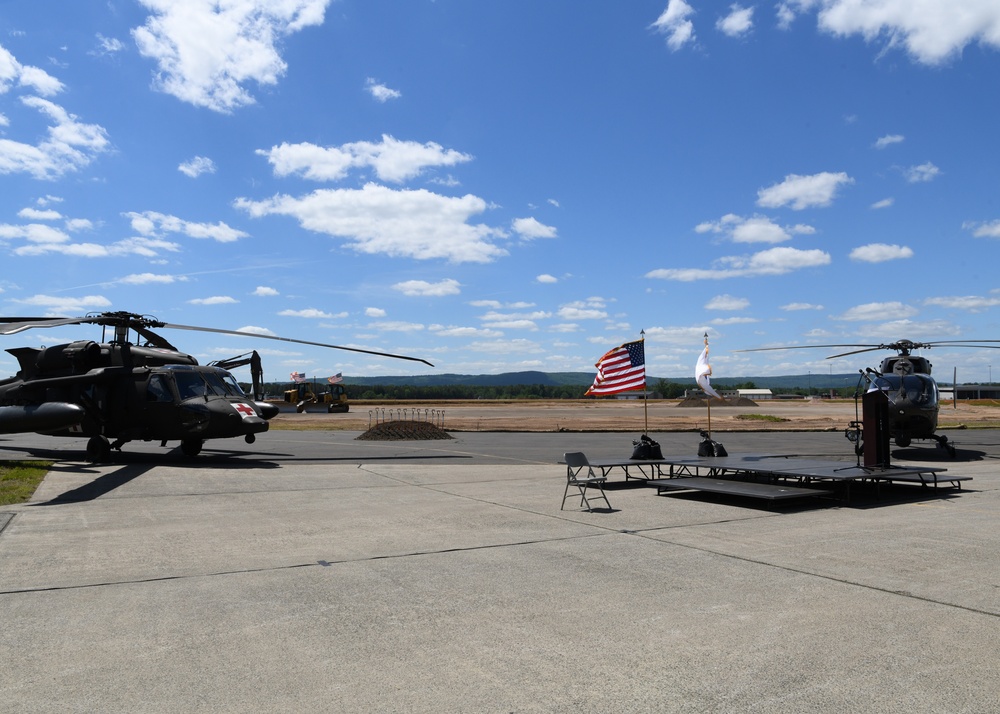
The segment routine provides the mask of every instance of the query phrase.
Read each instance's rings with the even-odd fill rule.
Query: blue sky
[[[275,335],[419,356],[434,366],[249,338],[174,331],[165,336],[204,362],[259,349],[269,381],[299,370],[311,376],[590,370],[606,350],[645,333],[648,374],[691,377],[707,332],[715,377],[856,370],[876,363],[881,353],[825,361],[830,350],[735,353],[763,346],[1000,338],[1000,5],[994,0],[792,0],[734,4],[681,0],[617,3],[334,0],[103,0],[0,2],[0,315],[73,315],[116,309],[154,315],[163,321]],[[939,347],[930,353],[940,379],[986,380],[998,352]],[[98,337],[95,327],[34,331],[2,339],[4,348]],[[0,376],[16,372],[16,361],[0,352]]]

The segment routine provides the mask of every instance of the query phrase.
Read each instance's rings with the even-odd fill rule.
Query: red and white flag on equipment
[[[342,373],[338,372],[337,374],[327,378],[328,383],[333,384],[339,383],[343,381]]]
[[[306,381],[307,378],[305,374],[301,374],[297,372],[292,372],[290,375],[292,381],[296,383],[300,383]]]
[[[634,390],[645,389],[644,344],[642,340],[623,344],[602,356],[595,366],[599,369],[594,382],[585,395],[607,395]]]
[[[698,359],[695,370],[695,375],[696,381],[699,386],[708,396],[720,399],[723,399],[715,389],[710,385],[710,377],[713,372],[708,360],[708,343],[706,335],[705,342],[705,346]]]

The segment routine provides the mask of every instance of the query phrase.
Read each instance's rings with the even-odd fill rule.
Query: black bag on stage
[[[662,460],[663,458],[661,447],[657,442],[645,435],[641,435],[640,440],[633,441],[634,448],[630,458],[633,460]]]

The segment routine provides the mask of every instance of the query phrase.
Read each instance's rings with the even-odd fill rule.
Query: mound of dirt
[[[428,440],[451,439],[454,438],[442,429],[428,422],[418,421],[390,421],[377,424],[358,436],[355,440]]]
[[[716,407],[743,407],[758,406],[756,402],[748,398],[742,397],[733,398],[720,400],[716,399],[711,399],[711,406]],[[704,398],[689,396],[682,400],[676,405],[679,407],[703,407],[707,406],[708,401]]]

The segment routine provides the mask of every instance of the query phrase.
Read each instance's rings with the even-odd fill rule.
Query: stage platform
[[[591,464],[606,476],[617,467],[624,472],[626,479],[644,480],[659,492],[689,489],[774,500],[797,497],[839,495],[845,502],[850,500],[851,484],[858,482],[880,484],[907,483],[935,489],[940,487],[961,489],[961,483],[972,477],[947,474],[945,468],[908,465],[904,466],[866,467],[850,462],[770,454],[735,454],[723,457],[668,458],[645,461],[629,459],[592,459]],[[748,484],[777,487],[772,489],[747,487]]]

